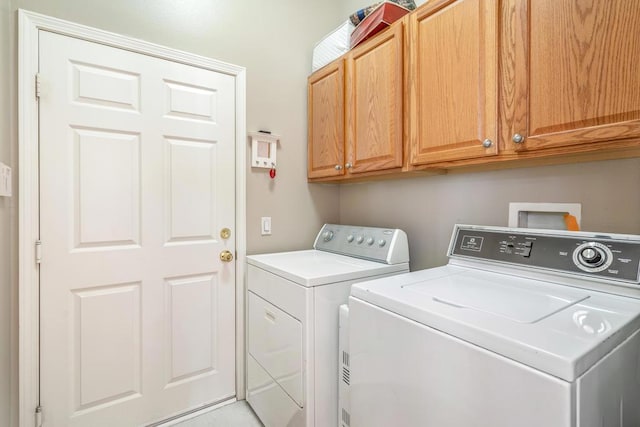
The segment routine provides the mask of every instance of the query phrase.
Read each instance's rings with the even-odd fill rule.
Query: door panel
[[[216,275],[206,275],[197,277],[173,278],[166,281],[167,308],[167,351],[170,361],[167,365],[168,371],[168,386],[174,386],[187,381],[194,381],[205,375],[210,374],[217,368],[215,327],[219,320],[214,309],[218,304],[217,297],[219,284]]]
[[[215,141],[195,141],[173,138],[165,139],[167,163],[167,181],[165,199],[167,203],[168,226],[167,242],[187,241],[191,240],[210,241],[215,240],[215,226],[217,222],[215,215],[216,198],[215,189],[216,165],[219,160],[217,153]]]
[[[41,302],[41,401],[48,426],[130,426],[146,424],[235,396],[235,265],[218,260],[221,250],[235,251],[235,241],[216,237],[222,227],[235,228],[235,81],[231,76],[46,32],[40,32],[40,71],[43,87],[40,103],[40,127],[41,237],[44,255],[40,270]]]
[[[73,291],[73,307],[72,339],[76,343],[72,357],[75,394],[74,407],[81,411],[88,410],[100,405],[116,404],[121,400],[141,396],[142,389],[141,360],[141,331],[140,282],[104,286],[83,290]],[[95,331],[103,331],[99,336]]]
[[[71,130],[73,134],[73,163],[75,169],[73,177],[74,223],[74,248],[93,247],[110,247],[135,244],[140,245],[140,134],[76,128]]]

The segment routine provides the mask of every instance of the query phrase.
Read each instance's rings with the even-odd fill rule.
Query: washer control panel
[[[448,256],[481,259],[487,261],[520,265],[583,275],[591,275],[603,278],[614,279],[640,285],[640,236],[545,230],[532,230],[495,227],[463,226],[457,225],[454,230]]]
[[[407,234],[399,229],[395,229],[329,224],[325,224],[319,233],[314,244],[314,249],[392,264],[409,261]]]

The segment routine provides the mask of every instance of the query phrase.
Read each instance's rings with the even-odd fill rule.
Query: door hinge
[[[36,98],[40,98],[41,94],[41,77],[40,73],[36,73],[35,78],[35,94]]]
[[[42,406],[38,406],[35,410],[35,426],[38,427],[42,427]]]
[[[36,240],[35,245],[35,254],[36,264],[40,264],[42,259],[42,243],[40,240]]]

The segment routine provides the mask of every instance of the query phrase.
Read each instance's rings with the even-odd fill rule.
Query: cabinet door
[[[344,174],[344,73],[344,60],[338,60],[328,65],[309,77],[308,84],[308,178],[317,178],[339,176]]]
[[[584,0],[506,0],[503,5],[506,28],[502,31],[504,42],[502,93],[503,99],[503,138],[508,149],[519,151],[536,150],[640,137],[640,2],[636,0],[608,0],[604,1]],[[524,141],[518,144],[513,142],[515,134],[523,135]]]
[[[417,165],[488,156],[497,154],[497,17],[497,0],[433,0],[411,15],[410,44],[410,127],[411,165]]]
[[[346,167],[351,174],[403,167],[403,93],[404,89],[403,70],[403,44],[404,24],[399,22],[379,36],[352,51],[347,59],[346,86],[347,162]]]

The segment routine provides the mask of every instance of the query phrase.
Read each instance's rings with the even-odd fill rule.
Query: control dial
[[[366,241],[367,245],[369,245],[369,246],[373,245],[373,244],[375,240],[371,237],[369,237]]]
[[[347,240],[349,244],[350,243],[354,241],[354,236],[351,234],[347,236]]]
[[[330,241],[333,238],[334,234],[332,231],[326,231],[321,235],[323,236],[323,240],[326,242]]]
[[[360,236],[357,237],[356,240],[357,243],[360,244],[364,241],[364,237],[360,235]]]
[[[610,250],[606,245],[596,242],[588,242],[582,244],[575,249],[573,255],[573,260],[576,266],[584,271],[596,273],[606,270],[611,264],[613,260],[613,256]]]
[[[604,256],[603,258],[602,253],[595,249],[591,248],[586,248],[581,251],[579,255],[580,260],[588,265],[593,266],[597,266],[601,265],[604,261]]]

